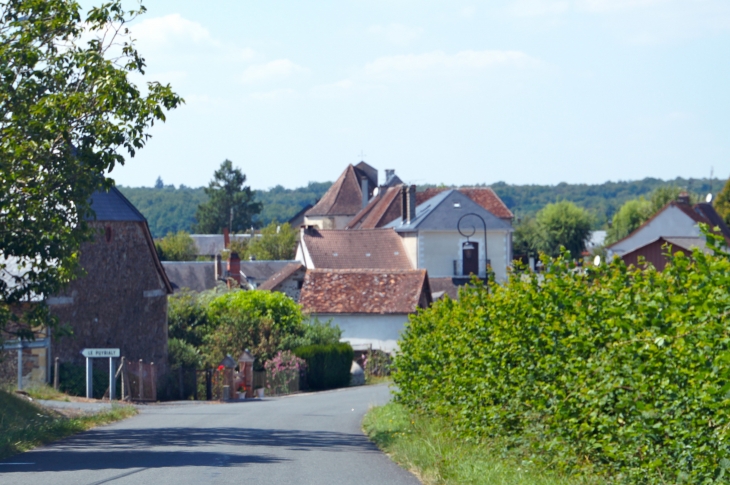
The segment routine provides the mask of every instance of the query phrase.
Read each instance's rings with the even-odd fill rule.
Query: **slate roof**
[[[730,229],[711,204],[705,203],[700,203],[693,206],[688,204],[675,201],[671,201],[628,235],[608,246],[607,249],[610,249],[622,242],[628,239],[648,225],[659,215],[670,207],[675,207],[680,210],[691,219],[697,223],[701,223],[708,224],[711,229],[718,227],[721,235],[725,238],[726,242],[730,245]],[[674,237],[675,235],[666,235]]]
[[[97,191],[92,194],[91,199],[91,207],[94,214],[87,218],[88,220],[105,221],[123,221],[146,222],[145,218],[127,198],[115,187],[111,187],[108,191]]]
[[[353,314],[407,314],[416,312],[419,307],[427,307],[432,301],[426,270],[400,270],[390,271],[357,269],[339,270],[321,270],[316,269],[307,271],[301,292],[300,303],[305,312],[316,314],[340,313]]]
[[[256,261],[258,260],[250,261],[241,260],[240,265],[241,274],[251,283],[258,285],[264,282],[270,278],[275,274],[281,271],[288,265],[296,261],[284,260],[274,260],[266,261],[267,260]]]
[[[163,261],[162,265],[174,290],[178,291],[185,288],[199,292],[215,288],[216,284],[215,273],[215,261],[198,262],[192,261],[181,262],[175,261]]]
[[[304,269],[304,265],[299,262],[294,262],[286,265],[284,268],[273,275],[256,288],[260,290],[267,290],[272,291],[276,289],[278,285],[285,281],[286,279],[295,274],[298,270]]]
[[[711,252],[709,248],[707,248],[705,238],[701,237],[663,237],[662,239],[670,244],[679,248],[684,249],[690,251],[696,248],[700,249],[702,252],[709,253]]]
[[[429,281],[432,294],[434,300],[441,298],[444,295],[448,295],[451,299],[456,300],[458,299],[458,290],[460,285],[452,277],[444,277],[440,278],[429,278]]]
[[[488,211],[497,217],[503,219],[513,219],[514,215],[494,191],[488,187],[479,187],[471,188],[470,187],[455,189],[468,197]],[[418,206],[431,198],[449,189],[441,188],[429,188],[421,192],[417,192],[416,197]]]
[[[402,217],[402,206],[401,195],[402,185],[387,188],[371,199],[367,206],[352,218],[345,229],[373,229],[381,227],[398,218]]]
[[[375,229],[358,231],[344,230],[319,230],[314,228],[305,230],[302,235],[302,241],[312,261],[314,268],[349,269],[357,268],[372,269],[385,269],[392,270],[412,268],[401,239],[392,229]]]
[[[510,221],[498,217],[475,202],[466,195],[455,189],[450,189],[441,192],[428,199],[416,207],[416,217],[407,224],[400,218],[389,223],[385,227],[394,229],[398,232],[413,232],[421,230],[452,231],[457,230],[457,223],[462,215],[470,213],[479,214],[485,221],[487,230],[502,230],[513,231]],[[470,227],[475,223],[477,233],[484,230],[479,219],[472,218],[463,222],[462,228]]]
[[[361,181],[362,177],[368,177],[370,190],[373,190],[377,185],[377,171],[367,164],[361,163],[356,167],[350,164],[315,206],[306,213],[307,216],[323,216],[352,215],[357,214],[362,208],[362,198]],[[373,170],[375,174],[375,178],[373,180]]]

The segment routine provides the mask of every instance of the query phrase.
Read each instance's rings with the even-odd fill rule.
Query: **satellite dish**
[[[373,191],[373,196],[377,196],[379,192],[379,187],[375,187]]]
[[[601,262],[601,258],[600,255],[596,255],[593,261],[594,266],[600,266]]]
[[[707,203],[711,203],[713,197],[712,193],[708,193],[705,199]]]

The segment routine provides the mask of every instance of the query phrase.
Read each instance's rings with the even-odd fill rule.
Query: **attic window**
[[[337,257],[338,255],[337,251],[336,253],[335,251],[333,254],[334,257]]]
[[[453,205],[453,207],[457,209],[461,208],[461,203],[459,202],[454,202]]]
[[[366,257],[370,257],[371,255],[371,253],[366,253],[365,255]]]
[[[112,230],[111,226],[106,226],[105,229],[105,239],[107,243],[110,243],[112,239]]]
[[[400,253],[397,251],[395,251],[394,254],[396,256],[398,256]]]

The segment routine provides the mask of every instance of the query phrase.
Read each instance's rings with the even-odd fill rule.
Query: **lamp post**
[[[485,263],[485,274],[486,276],[485,281],[488,286],[489,270],[489,263],[487,247],[487,226],[484,218],[479,215],[475,213],[467,213],[460,217],[457,223],[457,229],[460,235],[467,238],[464,248],[469,248],[465,245],[470,245],[469,238],[475,234],[476,230],[475,224],[471,226],[471,233],[467,234],[463,231],[461,226],[463,220],[467,217],[472,216],[478,218],[482,222],[484,231],[484,235]],[[477,261],[478,259],[478,253],[477,255]]]

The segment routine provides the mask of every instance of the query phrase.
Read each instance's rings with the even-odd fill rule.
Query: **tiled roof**
[[[400,237],[391,229],[375,229],[358,231],[344,230],[328,230],[308,229],[303,232],[302,240],[315,268],[349,269],[356,268],[385,269],[392,270],[413,268],[407,256]]]
[[[433,295],[440,293],[439,297],[443,295],[443,294],[447,294],[451,299],[456,300],[458,299],[458,293],[459,285],[455,282],[453,278],[449,277],[443,277],[441,278],[429,278],[430,287]]]
[[[346,229],[373,229],[381,227],[398,218],[402,217],[402,209],[401,194],[402,186],[389,187],[389,188],[371,199],[368,205],[359,212],[347,225]]]
[[[378,270],[315,270],[307,270],[299,301],[305,312],[316,314],[339,313],[380,314],[404,314],[413,313],[420,307],[427,307],[431,301],[430,290],[426,270],[382,271]]]
[[[308,216],[320,216],[353,215],[358,213],[362,208],[362,198],[361,181],[362,177],[368,177],[371,190],[375,188],[377,184],[377,180],[371,180],[370,174],[349,164],[346,169],[315,206],[305,213]]]
[[[273,275],[264,282],[259,285],[257,289],[262,290],[268,290],[272,291],[281,283],[301,269],[305,268],[301,263],[297,262],[293,262],[288,264],[281,270]]]
[[[98,191],[93,193],[91,197],[91,207],[94,213],[87,219],[101,221],[125,221],[142,222],[146,220],[142,214],[126,198],[116,187],[112,187],[107,191]]]
[[[485,187],[478,187],[474,188],[461,188],[456,189],[471,199],[485,209],[499,218],[506,219],[512,219],[514,216],[497,194],[491,188]],[[417,192],[416,196],[417,204],[419,205],[442,192],[449,189],[443,188],[429,188],[421,192]]]

